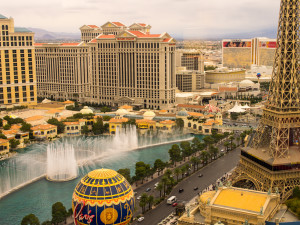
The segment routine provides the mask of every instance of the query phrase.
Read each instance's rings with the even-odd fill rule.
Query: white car
[[[141,196],[139,196],[138,195],[137,200],[140,200],[141,198]]]
[[[142,222],[144,219],[144,217],[140,217],[138,220],[138,222]]]

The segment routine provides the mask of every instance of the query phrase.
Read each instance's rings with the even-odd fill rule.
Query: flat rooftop
[[[214,200],[213,205],[218,205],[233,208],[240,209],[257,212],[260,212],[261,207],[263,207],[267,199],[267,195],[262,193],[262,194],[255,192],[248,191],[235,189],[223,189],[217,197],[215,201]]]

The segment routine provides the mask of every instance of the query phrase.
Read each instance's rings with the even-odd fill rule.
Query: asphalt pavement
[[[188,202],[200,192],[210,185],[216,183],[216,180],[234,168],[237,164],[239,160],[240,156],[240,148],[236,148],[236,149],[227,153],[222,157],[209,164],[184,180],[179,183],[172,191],[169,196],[177,196],[178,202]],[[141,222],[135,222],[132,224],[151,225],[156,225],[160,222],[172,212],[175,211],[175,208],[167,204],[165,199],[163,202],[158,205],[155,209],[149,211],[144,215],[145,219]],[[156,195],[160,193],[154,189],[154,184],[159,181],[155,179],[146,184],[142,187],[136,189],[137,196],[146,191],[149,186],[151,190],[148,194]],[[181,193],[178,192],[181,188],[185,190]],[[197,177],[200,173],[204,175],[201,177]],[[194,191],[194,187],[198,187],[198,190]],[[136,201],[137,206],[138,208],[138,201]]]

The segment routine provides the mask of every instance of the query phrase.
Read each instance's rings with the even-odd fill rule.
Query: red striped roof
[[[111,22],[117,26],[122,27],[120,26],[125,26],[125,25],[119,22]]]
[[[100,28],[98,26],[94,25],[86,25],[89,26],[91,28]]]
[[[127,31],[134,35],[141,38],[152,38],[159,37],[162,35],[160,34],[146,34],[142,32],[138,31],[134,31],[131,30]]]

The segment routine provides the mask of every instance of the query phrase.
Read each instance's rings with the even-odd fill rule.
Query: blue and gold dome
[[[129,223],[132,217],[134,209],[134,194],[131,186],[125,178],[114,170],[106,169],[99,169],[90,172],[85,176],[81,180],[77,185],[73,194],[72,201],[72,205],[74,220],[74,224],[79,225],[125,225]]]

